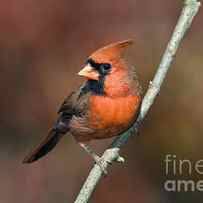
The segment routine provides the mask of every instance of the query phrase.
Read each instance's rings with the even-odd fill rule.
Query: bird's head
[[[106,77],[108,75],[112,74],[119,69],[121,69],[125,67],[124,63],[122,59],[122,56],[126,48],[134,42],[131,40],[126,40],[124,41],[116,42],[104,47],[99,49],[89,56],[86,62],[85,66],[78,74],[90,80],[94,80],[98,81],[102,78]]]
[[[134,42],[131,40],[126,40],[124,41],[116,42],[104,47],[99,49],[89,56],[86,62],[85,66],[78,74],[86,78],[87,79],[87,83],[91,91],[95,94],[100,95],[104,95],[112,97],[117,97],[129,94],[133,81],[129,76],[130,74],[130,70],[125,63],[122,57],[124,50]]]

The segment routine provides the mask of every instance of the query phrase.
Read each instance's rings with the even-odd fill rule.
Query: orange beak
[[[84,77],[85,77],[89,79],[95,80],[99,80],[99,73],[95,70],[88,64],[77,74]]]

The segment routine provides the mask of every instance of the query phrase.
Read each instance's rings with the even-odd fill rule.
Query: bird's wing
[[[69,123],[73,116],[73,115],[80,116],[80,114],[83,114],[87,106],[85,97],[88,92],[87,86],[83,85],[78,89],[80,90],[71,93],[64,101],[59,109],[58,114],[59,112],[59,116],[53,127],[50,131],[48,135],[42,139],[42,140],[36,148],[27,155],[23,161],[23,163],[31,163],[37,160],[46,154],[53,149],[60,139],[69,129]]]
[[[81,100],[84,100],[84,96],[87,96],[87,93],[89,93],[89,89],[87,85],[86,84],[85,82],[78,90],[71,93],[64,101],[61,105],[58,111],[59,114],[64,113],[71,114],[73,115],[76,111],[77,113],[77,108],[80,107],[79,104]]]

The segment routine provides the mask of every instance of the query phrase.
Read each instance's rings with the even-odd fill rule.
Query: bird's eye
[[[111,64],[105,63],[103,64],[101,64],[100,67],[103,71],[109,71],[111,68]]]

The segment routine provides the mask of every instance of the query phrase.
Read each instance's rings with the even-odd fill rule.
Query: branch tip
[[[120,156],[115,160],[120,163],[124,163],[125,161],[126,160],[122,157]]]

